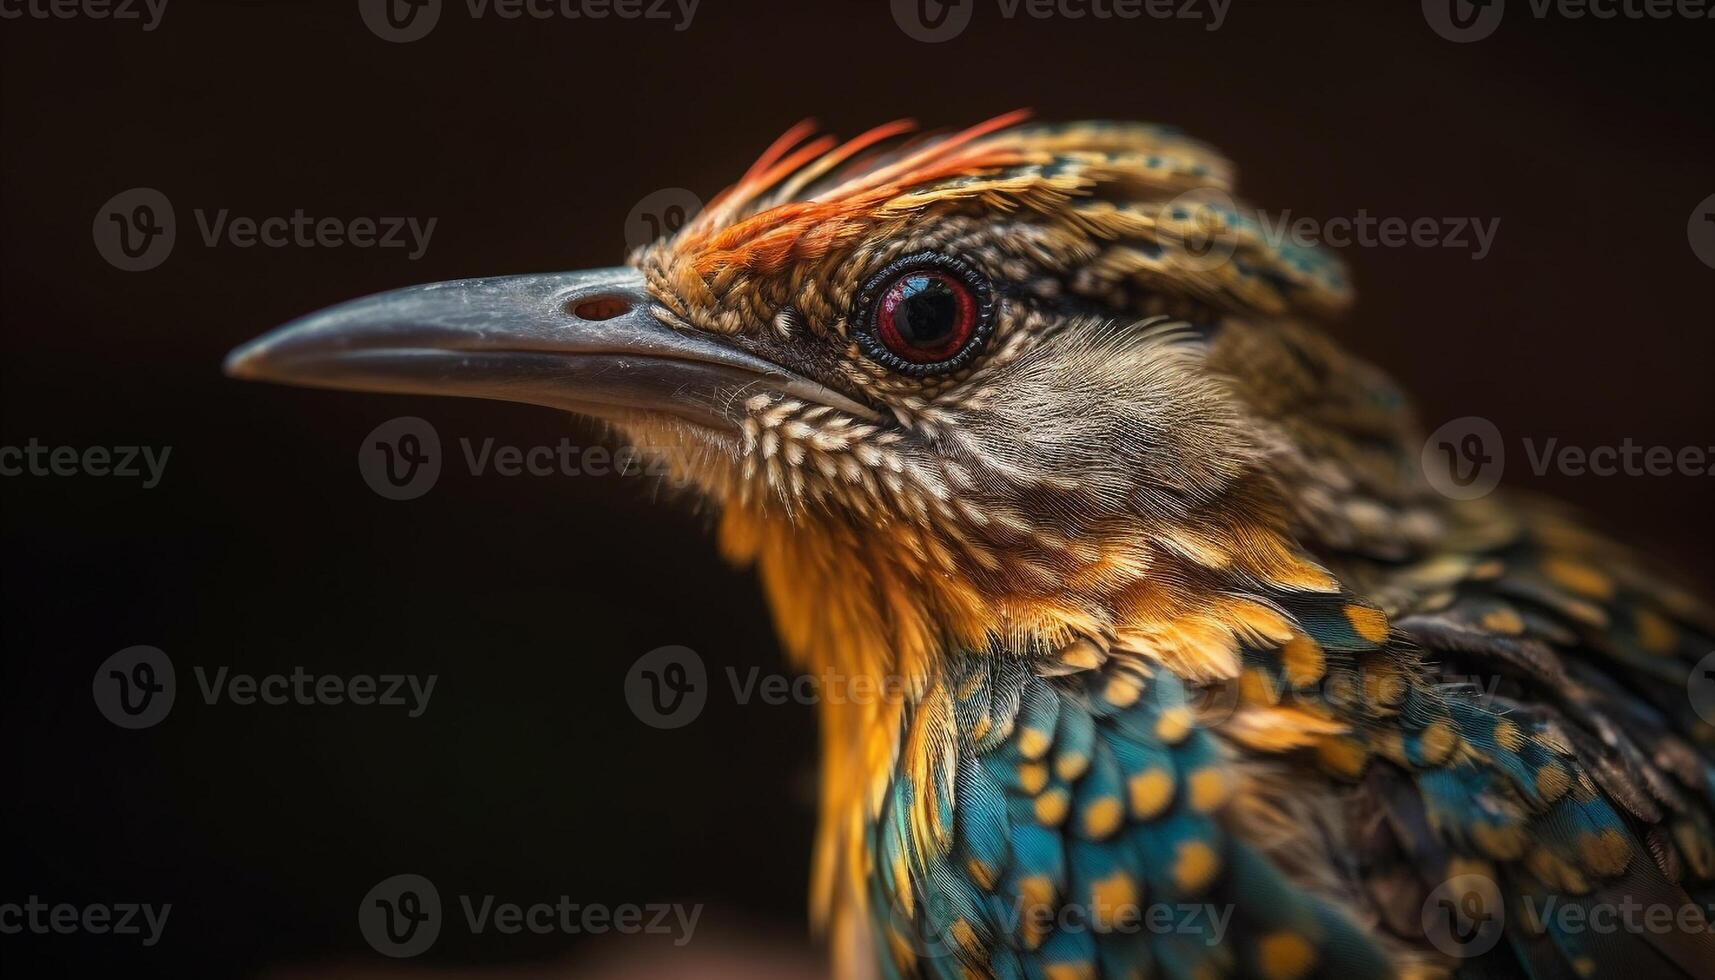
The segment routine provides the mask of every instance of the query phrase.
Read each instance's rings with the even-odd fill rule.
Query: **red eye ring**
[[[962,260],[933,253],[922,253],[894,261],[868,281],[860,297],[857,337],[861,349],[873,360],[901,373],[917,377],[945,373],[967,366],[984,344],[992,327],[994,309],[993,292],[987,281]]]
[[[876,329],[883,344],[894,353],[914,363],[927,364],[945,360],[960,349],[973,333],[976,320],[976,300],[968,286],[941,270],[923,270],[906,273],[894,279],[882,294],[876,316]]]

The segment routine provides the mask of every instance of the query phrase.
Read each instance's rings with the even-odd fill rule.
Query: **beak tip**
[[[228,377],[243,380],[262,380],[265,376],[262,367],[263,358],[260,343],[253,341],[235,348],[229,352],[222,362],[222,373]]]

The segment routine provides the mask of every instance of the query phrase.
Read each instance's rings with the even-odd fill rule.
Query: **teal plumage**
[[[931,976],[978,975],[1044,977],[1159,975],[1178,977],[1259,973],[1265,939],[1327,971],[1382,976],[1387,962],[1377,945],[1333,906],[1292,887],[1279,870],[1223,829],[1215,812],[1226,800],[1197,781],[1221,777],[1225,760],[1211,732],[1190,722],[1191,701],[1186,686],[1170,674],[1154,675],[1128,704],[1129,688],[1106,695],[1104,675],[1045,678],[1019,668],[1019,661],[996,650],[959,658],[943,685],[968,692],[957,712],[963,725],[987,717],[1004,738],[972,737],[965,727],[958,753],[953,847],[946,857],[932,857],[909,880],[909,896],[885,872],[872,878],[880,963],[897,963],[904,945],[917,972]],[[882,817],[869,831],[878,863],[884,868],[902,857],[910,841],[910,784],[896,780]]]

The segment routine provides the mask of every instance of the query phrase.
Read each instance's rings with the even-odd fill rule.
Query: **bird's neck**
[[[1060,589],[1041,593],[983,594],[953,578],[922,575],[901,559],[902,545],[879,528],[862,529],[801,513],[791,518],[728,506],[720,523],[720,543],[727,558],[756,568],[784,647],[798,669],[844,681],[823,689],[879,692],[873,697],[824,697],[819,704],[822,768],[814,908],[838,934],[839,916],[863,898],[852,893],[864,867],[861,827],[895,773],[912,767],[911,745],[936,739],[905,740],[917,704],[957,657],[1048,655],[1079,638],[1134,650],[1186,678],[1206,680],[1235,677],[1243,637],[1289,633],[1284,623],[1267,605],[1245,598],[1243,582],[1314,591],[1336,587],[1330,575],[1299,552],[1281,531],[1282,517],[1267,508],[1236,507],[1237,493],[1199,529],[1159,528],[1093,544],[1090,560],[1100,566],[1103,591]]]

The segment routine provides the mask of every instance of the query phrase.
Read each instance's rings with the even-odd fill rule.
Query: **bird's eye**
[[[992,325],[994,310],[993,293],[989,283],[962,260],[925,252],[896,260],[869,280],[861,294],[856,333],[861,350],[873,360],[903,374],[922,376],[952,372],[970,363],[986,341]]]

